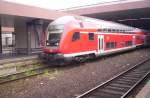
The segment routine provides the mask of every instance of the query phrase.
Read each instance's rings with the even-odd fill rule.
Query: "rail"
[[[94,98],[92,97],[101,98],[124,98],[143,80],[150,74],[150,68],[149,64],[150,62],[150,58],[148,58],[138,63],[129,69],[121,73],[116,76],[115,76],[107,81],[93,88],[78,96],[75,98]]]

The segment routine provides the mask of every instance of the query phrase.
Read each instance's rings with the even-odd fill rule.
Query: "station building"
[[[23,55],[28,55],[37,53],[41,52],[41,49],[44,45],[45,32],[46,28],[51,21],[61,16],[68,15],[68,14],[62,12],[49,10],[36,7],[23,5],[19,4],[11,3],[3,1],[0,1],[0,56],[2,57],[6,56]]]

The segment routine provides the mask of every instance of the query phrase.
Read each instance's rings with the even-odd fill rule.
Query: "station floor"
[[[150,79],[146,84],[136,96],[135,98],[150,98]]]

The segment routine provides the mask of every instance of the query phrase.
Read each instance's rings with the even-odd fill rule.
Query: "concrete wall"
[[[15,36],[15,45],[14,47],[16,51],[16,53],[27,54],[30,52],[38,50],[41,46],[40,41],[41,43],[41,39],[40,37],[43,30],[43,20],[33,19],[32,18],[18,17],[14,18],[13,16],[7,16],[9,15],[3,16],[5,15],[1,16],[0,14],[0,26],[1,24],[0,28],[2,32],[3,33],[8,32],[6,33],[10,33],[14,32]],[[6,42],[4,41],[6,41],[4,37],[6,37],[6,35],[3,35],[3,46],[5,46]],[[0,52],[1,50],[1,46],[2,46],[0,43]]]
[[[28,28],[30,28],[28,32],[30,32],[31,39],[30,43],[31,41],[31,48],[40,48],[40,46],[38,40],[38,35],[36,31],[35,33],[35,30],[33,26],[32,25]]]
[[[16,47],[15,47],[18,53],[22,53],[24,54],[29,53],[29,54],[33,52],[35,53],[37,51],[38,53],[41,48],[42,47],[41,42],[43,38],[42,37],[43,32],[44,34],[43,29],[43,24],[37,23],[34,22],[36,21],[30,21],[26,23],[22,21],[22,23],[19,22],[19,25],[15,25],[16,41]]]
[[[31,36],[31,48],[39,48],[38,42],[37,39],[37,35],[34,31],[32,27]]]
[[[16,48],[27,48],[27,32],[26,23],[24,22],[22,22],[22,24],[15,26],[16,40]]]
[[[0,27],[0,55],[1,57],[2,49],[2,40],[1,31],[2,33],[1,28],[1,24]]]
[[[44,38],[45,32],[44,32],[47,27],[46,23],[45,25],[44,22],[41,20],[32,20],[28,25],[28,32],[30,32],[30,37],[31,35],[30,39],[31,38],[30,40],[31,48],[41,48],[43,45]]]
[[[27,54],[27,30],[26,23],[22,21],[22,23],[18,25],[16,23],[15,28],[15,33],[16,47],[15,45],[16,51],[17,53],[26,54]]]

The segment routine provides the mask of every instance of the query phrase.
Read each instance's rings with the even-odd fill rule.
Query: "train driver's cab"
[[[59,45],[61,36],[63,32],[63,25],[49,25],[48,28],[47,35],[46,46],[53,47],[58,47]]]

